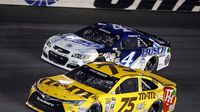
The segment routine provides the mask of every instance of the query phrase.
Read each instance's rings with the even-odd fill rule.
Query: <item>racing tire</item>
[[[148,112],[162,112],[162,108],[163,104],[162,101],[156,101],[156,103],[155,101],[149,109]]]
[[[149,60],[146,64],[145,68],[144,69],[145,71],[154,72],[156,71],[158,63],[158,58],[154,57],[153,57],[150,59]]]
[[[98,57],[93,61],[96,62],[106,62],[106,60],[104,56],[100,56]]]
[[[93,104],[90,108],[89,108],[87,112],[102,112],[102,106],[98,103]]]

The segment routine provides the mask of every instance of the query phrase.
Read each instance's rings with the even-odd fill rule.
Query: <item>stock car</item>
[[[165,78],[150,72],[145,71],[138,69],[133,69],[117,64],[110,62],[91,62],[91,63],[84,65],[66,73],[66,74],[48,77],[43,78],[33,84],[26,105],[35,110],[39,112],[103,112],[171,112],[174,110],[177,99],[176,94],[177,91],[175,83]]]
[[[171,56],[170,49],[170,42],[166,40],[162,39],[150,34],[141,31],[117,24],[104,22],[99,22],[82,29],[74,33],[61,34],[55,35],[49,38],[44,45],[41,57],[44,60],[59,67],[63,68],[67,70],[71,70],[75,68],[96,60],[101,54],[105,59],[102,61],[109,61],[113,62],[132,68],[137,68],[143,70],[150,71],[156,71],[161,69],[169,65],[170,60]]]

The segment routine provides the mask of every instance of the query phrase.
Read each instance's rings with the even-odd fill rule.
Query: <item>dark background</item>
[[[25,102],[28,96],[29,90],[32,84],[37,80],[42,77],[60,74],[64,73],[65,71],[41,60],[40,57],[43,45],[46,39],[55,34],[73,32],[87,25],[102,21],[113,22],[139,29],[153,34],[171,41],[172,53],[172,59],[169,67],[162,70],[157,73],[177,83],[178,97],[177,104],[174,112],[199,112],[200,102],[200,89],[200,73],[199,75],[200,66],[200,17],[199,13],[156,12],[144,11],[133,11],[111,10],[84,9],[62,8],[29,7],[21,6],[10,6],[0,5],[0,110],[3,112],[30,112],[31,110],[25,106]]]

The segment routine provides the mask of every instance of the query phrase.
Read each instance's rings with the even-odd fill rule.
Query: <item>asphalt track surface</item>
[[[40,57],[43,45],[46,39],[55,34],[73,32],[85,26],[86,25],[101,21],[105,21],[118,23],[142,30],[164,38],[172,42],[172,59],[169,67],[158,72],[161,75],[177,83],[178,93],[178,99],[175,112],[199,112],[200,106],[200,57],[200,17],[199,13],[180,13],[158,12],[132,11],[108,10],[77,9],[55,8],[43,8],[16,6],[0,6],[0,112],[31,112],[31,110],[24,105],[27,98],[30,87],[35,81],[42,77],[60,74],[64,73],[65,71],[41,60]]]

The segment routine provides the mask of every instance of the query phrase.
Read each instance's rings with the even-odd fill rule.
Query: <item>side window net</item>
[[[142,79],[142,91],[151,90],[157,89],[159,87],[151,81],[146,79]]]
[[[138,79],[136,78],[131,78],[133,79],[128,79],[121,83],[120,85],[116,90],[116,92],[117,94],[124,93],[137,92],[138,90]]]

